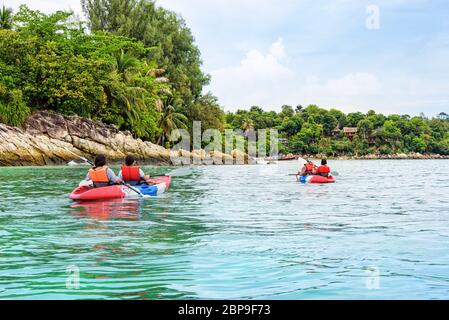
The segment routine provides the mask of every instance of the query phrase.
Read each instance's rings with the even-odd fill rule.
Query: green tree
[[[189,125],[195,121],[200,121],[201,123],[202,130],[213,129],[217,129],[221,131],[224,129],[225,117],[224,111],[223,111],[218,102],[218,99],[210,93],[208,93],[200,97],[196,100],[194,104],[187,108],[186,115],[189,119]]]
[[[135,1],[131,0],[82,0],[83,9],[89,20],[90,29],[95,32],[101,30],[108,31],[118,35],[135,38],[142,41],[149,50],[148,57],[157,62],[165,71],[172,84],[174,96],[181,98],[186,106],[193,104],[194,100],[200,97],[203,86],[209,83],[210,77],[202,72],[201,68],[202,62],[199,49],[195,44],[193,35],[181,17],[172,12],[157,6],[154,1],[146,0]]]
[[[292,106],[288,105],[283,105],[282,108],[282,110],[280,114],[281,118],[286,118],[284,117],[292,118],[295,113],[295,112]]]
[[[292,137],[295,133],[299,132],[302,126],[303,122],[302,118],[297,114],[290,119],[288,118],[284,119],[284,120],[281,126],[281,132],[286,133],[288,137]]]
[[[295,108],[295,112],[298,113],[302,112],[303,108],[303,106],[301,105],[297,105]]]
[[[357,123],[358,133],[360,134],[365,138],[363,139],[368,139],[368,137],[370,137],[374,128],[374,126],[370,120],[366,119],[359,121],[358,125]]]
[[[326,110],[322,109],[321,113],[320,111],[319,123],[323,125],[324,134],[328,136],[330,136],[335,128],[338,126],[339,122],[335,117]]]
[[[242,129],[246,132],[247,132],[254,129],[254,124],[251,118],[247,117],[245,118],[244,118],[242,123],[241,128]]]
[[[140,76],[140,71],[138,67],[139,61],[134,57],[126,53],[123,50],[116,53],[112,64],[110,64],[110,72],[108,76],[108,81],[103,85],[108,99],[108,105],[118,112],[112,116],[120,116],[123,120],[121,127],[125,126],[131,129],[137,122],[141,121],[140,116],[141,112],[146,108],[145,101],[145,96],[148,92],[144,87],[136,86],[136,77]],[[127,120],[129,122],[125,124]]]
[[[366,138],[363,138],[358,135],[351,141],[351,147],[352,147],[351,151],[355,152],[356,156],[365,155],[369,153],[369,149],[368,140],[367,142]]]
[[[321,136],[322,132],[322,125],[311,123],[304,123],[300,131],[290,139],[289,144],[290,149],[294,152],[303,153],[315,153],[319,152],[317,144]]]
[[[253,106],[250,108],[250,112],[253,113],[263,114],[263,112],[264,112],[262,108],[258,106]]]
[[[11,8],[7,8],[3,5],[2,9],[0,11],[0,29],[11,29],[13,24],[13,11]]]
[[[333,108],[329,110],[329,114],[336,119],[337,119],[338,123],[338,128],[341,129],[346,125],[346,115],[341,111]]]
[[[427,144],[425,140],[423,138],[419,137],[413,137],[411,143],[411,151],[419,152],[421,153],[425,152],[427,148]]]
[[[449,121],[449,114],[445,113],[446,112],[442,112],[440,113],[435,117],[438,119],[447,121],[448,119]]]
[[[336,152],[337,153],[341,155],[346,154],[351,154],[353,150],[353,145],[351,141],[345,137],[340,140],[337,140],[333,142],[333,148]]]
[[[400,143],[401,133],[400,129],[397,126],[393,120],[388,120],[384,123],[383,128],[383,137],[389,144],[393,152],[396,150]]]
[[[165,147],[167,140],[170,136],[173,130],[178,129],[183,129],[187,128],[186,122],[188,121],[187,117],[183,114],[176,111],[176,105],[179,103],[172,97],[168,97],[163,106],[163,110],[162,115],[159,122],[159,126],[161,129],[161,133],[159,138],[158,143]]]
[[[30,113],[30,109],[26,105],[23,99],[21,90],[16,89],[14,90],[10,90],[5,86],[0,83],[0,122],[8,124],[12,126],[20,126],[23,124]]]
[[[353,113],[349,113],[346,118],[346,125],[349,127],[357,127],[357,124],[362,120],[366,117],[365,116],[363,113],[359,112],[355,112]]]

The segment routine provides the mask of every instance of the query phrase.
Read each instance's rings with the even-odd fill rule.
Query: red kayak
[[[137,198],[141,196],[137,193],[124,185],[114,185],[110,186],[95,188],[88,186],[81,186],[72,191],[69,198],[76,201],[83,201],[102,200],[126,198]],[[147,185],[133,186],[133,188],[140,191],[144,196],[153,197],[163,193],[168,190],[171,182],[171,176],[160,176],[147,181],[152,185]]]
[[[330,177],[325,177],[318,175],[310,175],[306,176],[298,176],[298,181],[302,183],[322,184],[331,183],[335,183],[336,181],[334,176],[332,175],[328,176]]]

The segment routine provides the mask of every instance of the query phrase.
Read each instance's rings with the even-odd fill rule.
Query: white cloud
[[[282,104],[294,104],[324,103],[324,106],[334,106],[336,102],[341,107],[351,108],[352,102],[358,101],[360,97],[380,94],[382,90],[382,85],[375,75],[361,72],[351,73],[338,78],[321,81],[316,75],[302,77],[289,68],[285,63],[288,58],[284,46],[282,38],[279,38],[265,54],[256,49],[250,50],[238,66],[231,66],[213,71],[211,89],[219,98],[222,104],[229,110],[257,105],[267,108],[279,109]]]
[[[294,81],[295,76],[294,72],[282,64],[282,60],[286,57],[282,39],[280,37],[271,47],[268,53],[265,54],[255,49],[249,51],[238,66],[231,66],[218,69],[212,72],[212,82],[211,86],[215,94],[219,97],[221,102],[229,108],[241,106],[248,106],[254,104],[267,105],[261,102],[273,101],[280,98],[275,94],[283,91],[282,87],[284,83]]]

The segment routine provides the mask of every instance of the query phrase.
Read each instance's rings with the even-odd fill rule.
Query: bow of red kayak
[[[84,186],[76,188],[70,195],[70,199],[75,200],[104,200],[113,199],[124,198],[126,195],[121,186],[117,185],[109,186],[105,187],[97,188],[88,187]]]

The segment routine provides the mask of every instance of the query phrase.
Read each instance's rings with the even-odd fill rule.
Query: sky
[[[449,114],[449,7],[446,0],[307,0],[157,0],[157,4],[181,14],[191,30],[202,53],[203,69],[213,77],[205,92],[210,91],[219,98],[220,103],[228,112],[257,105],[267,110],[280,110],[282,105],[288,104],[293,106],[315,104],[325,108],[336,108],[346,112],[374,110],[388,114],[396,113],[416,115],[422,112],[430,117],[444,111]],[[49,12],[59,9],[70,9],[82,16],[79,0],[0,0],[7,6],[14,8],[23,3],[34,9]]]

